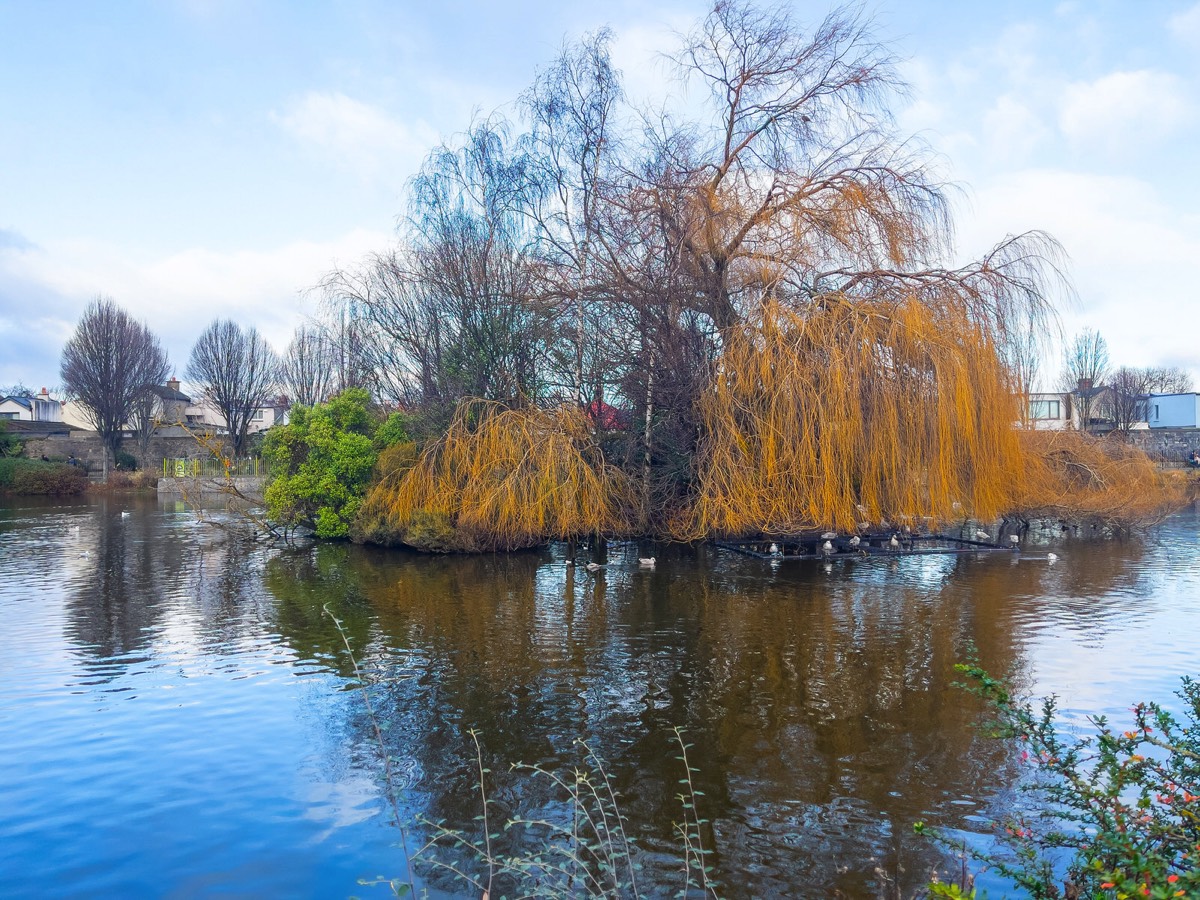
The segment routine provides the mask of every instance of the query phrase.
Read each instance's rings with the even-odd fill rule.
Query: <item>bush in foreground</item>
[[[996,716],[997,735],[1020,746],[1020,758],[1032,771],[1024,788],[1032,798],[1031,811],[997,824],[997,852],[963,851],[1040,900],[1151,898],[1157,900],[1200,896],[1200,684],[1186,677],[1178,694],[1185,704],[1182,722],[1156,703],[1140,703],[1132,708],[1133,722],[1128,730],[1115,730],[1103,716],[1091,719],[1096,734],[1081,739],[1064,734],[1056,723],[1055,698],[1045,699],[1040,710],[1013,698],[1007,685],[972,663],[957,666],[971,681],[970,689],[989,702]],[[974,897],[968,885],[932,885],[933,897]]]

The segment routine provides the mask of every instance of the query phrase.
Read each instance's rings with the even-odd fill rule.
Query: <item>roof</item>
[[[32,409],[32,397],[14,396],[11,395],[0,398],[0,402],[12,401],[28,409]]]
[[[191,397],[178,390],[163,386],[155,386],[150,389],[158,396],[164,400],[187,402],[191,403]]]

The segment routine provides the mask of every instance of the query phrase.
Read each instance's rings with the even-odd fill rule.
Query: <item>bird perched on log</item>
[[[900,542],[897,535],[893,534],[889,542],[889,546],[892,550],[896,550],[900,549]]]
[[[829,541],[834,539],[838,536],[836,532],[826,532],[821,534],[821,538],[824,540]]]
[[[857,535],[855,535],[850,538],[849,543],[850,547],[857,548],[861,543],[861,538]]]
[[[989,533],[981,530],[976,530],[975,535],[976,539],[983,541],[991,540]]]
[[[822,546],[822,553],[827,556],[831,555],[834,551],[834,547],[830,540],[825,540]]]
[[[776,543],[772,542],[770,545],[769,550],[770,555],[775,556],[780,555],[780,551]]]

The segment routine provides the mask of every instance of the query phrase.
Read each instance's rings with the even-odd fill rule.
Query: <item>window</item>
[[[1061,401],[1057,400],[1031,400],[1029,405],[1030,409],[1030,418],[1036,420],[1056,420],[1061,418]]]
[[[1153,408],[1154,412],[1154,418],[1156,421],[1160,418],[1159,409],[1159,405],[1155,404]]]
[[[13,420],[18,420],[18,413],[12,412],[4,412],[0,414],[0,419]]]
[[[256,409],[252,416],[252,420],[258,422],[262,421],[264,418],[264,409]]]

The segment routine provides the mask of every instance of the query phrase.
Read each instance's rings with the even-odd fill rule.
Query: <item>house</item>
[[[52,397],[44,386],[38,394],[31,396],[7,396],[0,400],[0,419],[45,422],[63,422],[63,404]]]
[[[227,424],[224,415],[208,397],[202,397],[186,406],[184,422],[190,427],[210,429],[218,433],[227,432]],[[259,433],[277,425],[287,424],[290,407],[285,400],[271,400],[262,407],[255,409],[251,417],[248,430],[249,434]]]
[[[180,382],[173,377],[163,386],[157,386],[151,389],[156,396],[154,417],[162,423],[170,425],[186,420],[187,410],[192,401],[190,397],[180,390]]]
[[[1150,429],[1163,428],[1172,428],[1179,429],[1200,428],[1200,393],[1179,393],[1175,394],[1150,394],[1147,400],[1147,422]]]
[[[1076,405],[1073,401],[1072,392],[1035,392],[1027,395],[1026,426],[1033,430],[1065,430],[1079,428],[1079,423]]]

